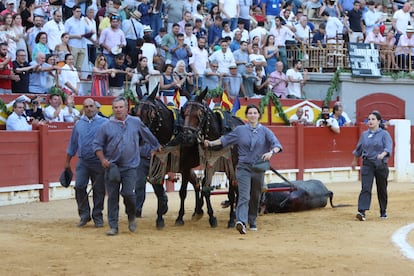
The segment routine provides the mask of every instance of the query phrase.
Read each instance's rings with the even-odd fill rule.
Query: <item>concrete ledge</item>
[[[10,205],[17,204],[33,202],[36,202],[40,200],[39,190],[43,188],[43,184],[31,184],[29,185],[3,187],[0,188],[0,206]]]

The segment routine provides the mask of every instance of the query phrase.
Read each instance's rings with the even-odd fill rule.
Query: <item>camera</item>
[[[329,113],[324,112],[322,113],[321,114],[321,118],[325,120],[329,119],[330,115],[329,117]]]
[[[39,103],[37,100],[33,100],[32,103],[34,105],[38,105]]]

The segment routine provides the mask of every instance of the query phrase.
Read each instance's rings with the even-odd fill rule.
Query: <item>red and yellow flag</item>
[[[179,88],[176,88],[175,91],[173,98],[173,101],[177,109],[180,109],[180,93]]]
[[[233,104],[228,95],[226,91],[223,91],[222,98],[222,103],[221,101],[222,107],[223,108],[224,108],[228,110],[229,111],[231,111],[233,107]]]

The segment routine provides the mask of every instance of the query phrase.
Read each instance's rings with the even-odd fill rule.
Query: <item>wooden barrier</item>
[[[73,124],[57,123],[52,125],[52,127],[42,126],[37,130],[29,132],[0,131],[0,172],[0,187],[3,192],[8,187],[17,191],[19,186],[23,186],[42,184],[40,192],[40,201],[49,201],[49,191],[50,183],[57,182],[64,165],[67,147],[70,137]],[[290,169],[298,169],[296,180],[303,180],[304,169],[342,167],[349,167],[352,160],[352,151],[357,143],[361,132],[367,128],[363,125],[352,127],[343,127],[340,134],[334,134],[328,128],[306,127],[301,125],[288,127],[273,125],[268,127],[277,135],[285,150],[271,159],[271,166],[279,170]],[[387,129],[394,138],[394,129],[392,126]],[[73,170],[78,158],[73,158],[72,163]],[[394,165],[393,156],[390,160],[390,168]]]

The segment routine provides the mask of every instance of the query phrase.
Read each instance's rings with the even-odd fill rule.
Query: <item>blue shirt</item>
[[[214,23],[208,30],[208,45],[210,46],[214,45],[218,45],[220,41],[222,34],[222,28],[217,26]]]
[[[99,162],[99,160],[95,154],[95,152],[91,146],[96,135],[99,129],[107,120],[96,114],[93,118],[89,119],[87,116],[83,115],[77,122],[73,128],[69,144],[67,150],[67,154],[73,157],[78,151],[78,157],[82,159]]]
[[[279,16],[280,14],[280,8],[283,1],[281,0],[266,0],[262,2],[265,3],[266,3],[266,15]]]
[[[101,126],[93,142],[93,148],[94,152],[102,150],[106,159],[112,163],[116,163],[118,166],[126,168],[137,168],[140,162],[140,148],[139,143],[141,138],[146,143],[150,143],[153,148],[158,148],[160,145],[154,135],[150,131],[142,122],[138,117],[133,117],[128,115],[124,121],[120,121],[114,118],[111,118]]]
[[[344,116],[341,115],[337,118],[336,118],[332,115],[331,117],[337,120],[338,124],[340,127],[345,125],[346,124],[346,120]]]
[[[386,164],[390,155],[391,157],[393,143],[390,134],[386,131],[379,127],[375,132],[368,130],[362,133],[356,148],[353,152],[354,156],[359,157],[363,157],[372,160],[376,160],[378,155],[384,151],[388,153],[388,154],[383,160]]]
[[[272,150],[273,148],[278,147],[282,150],[282,146],[272,131],[260,124],[258,124],[256,128],[253,128],[248,124],[238,126],[231,132],[220,138],[223,146],[233,145],[238,144],[239,163],[247,163],[251,164],[260,160],[263,154]]]

